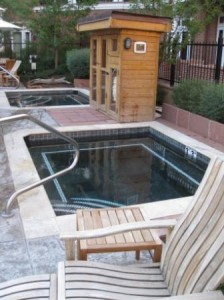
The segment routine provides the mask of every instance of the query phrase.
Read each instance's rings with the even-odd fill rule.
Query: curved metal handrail
[[[75,151],[74,159],[71,165],[67,168],[47,177],[39,181],[29,185],[26,187],[14,192],[7,202],[5,210],[2,214],[3,217],[10,217],[14,214],[10,211],[12,205],[17,197],[22,194],[32,189],[50,181],[64,174],[73,169],[76,165],[78,161],[79,157],[79,147],[77,142],[71,138],[65,135],[54,128],[39,120],[29,115],[25,114],[20,114],[22,115],[13,116],[0,119],[0,124],[5,123],[11,121],[16,121],[24,119],[27,119],[38,125],[42,127],[50,132],[55,134],[61,138],[74,146],[74,153]]]
[[[0,72],[2,70],[3,71],[8,75],[12,77],[14,80],[15,78],[16,83],[17,81],[17,86],[14,88],[17,89],[19,87],[20,83],[20,81],[17,77],[10,73],[10,71],[6,69],[2,66],[0,66]]]

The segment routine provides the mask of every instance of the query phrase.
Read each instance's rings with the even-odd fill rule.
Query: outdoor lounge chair
[[[24,278],[25,283],[13,285],[9,282],[0,285],[0,299],[50,299],[40,295],[43,290],[48,289],[48,294],[54,299],[62,300],[67,299],[97,299],[136,300],[140,299],[175,300],[224,300],[224,296],[221,291],[215,291],[224,281],[224,161],[218,158],[211,160],[203,179],[189,207],[174,226],[174,220],[165,220],[128,223],[91,231],[76,231],[73,235],[64,233],[60,236],[70,243],[75,240],[94,238],[141,228],[153,228],[174,227],[163,249],[162,262],[132,266],[115,266],[98,262],[80,261],[68,261],[59,263],[56,287],[54,281],[50,285],[48,277],[46,287],[37,289],[37,285],[41,285],[41,277],[33,284],[33,288],[38,293],[36,297],[23,298],[16,296],[28,285]],[[14,293],[10,290],[17,289],[18,293]],[[31,283],[28,289],[32,289]]]
[[[5,68],[7,71],[11,71],[11,70],[15,63],[15,59],[7,59],[5,64]]]
[[[0,299],[9,300],[16,300],[41,299],[56,300],[57,298],[56,278],[56,274],[44,274],[42,275],[38,275],[28,276],[5,282],[0,284]]]
[[[222,283],[224,283],[224,163],[222,159],[212,159],[209,165],[198,189],[193,198],[191,203],[186,211],[177,222],[163,249],[161,264],[157,263],[153,263],[149,266],[142,268],[115,266],[90,262],[84,262],[76,261],[59,263],[59,276],[65,277],[59,281],[63,285],[58,289],[62,294],[60,299],[80,298],[88,296],[93,299],[151,299],[174,295],[180,295],[205,292],[214,290]],[[60,237],[71,242],[74,240],[86,239],[90,237],[100,237],[124,231],[143,228],[159,228],[169,226],[169,221],[172,227],[174,220],[161,221],[158,220],[123,224],[102,229],[87,231],[80,231],[74,232],[74,235],[64,234]]]
[[[6,74],[2,74],[2,80],[3,86],[8,86],[11,81],[15,81],[15,79],[10,75],[12,75],[18,79],[19,81],[19,75],[18,77],[17,72],[21,64],[21,61],[20,60],[16,60],[14,64],[10,70],[9,69],[10,74],[4,73]]]

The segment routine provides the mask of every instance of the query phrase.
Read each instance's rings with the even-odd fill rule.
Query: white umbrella
[[[4,31],[17,30],[21,30],[22,28],[18,26],[3,20],[0,18],[0,30]]]
[[[3,20],[2,17],[3,13],[5,10],[4,8],[0,7],[0,31],[6,31],[17,30],[21,30],[22,28],[18,26]]]

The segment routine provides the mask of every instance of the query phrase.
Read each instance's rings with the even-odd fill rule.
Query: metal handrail
[[[32,189],[50,181],[64,174],[73,169],[76,165],[78,161],[79,157],[79,147],[77,142],[71,138],[65,135],[54,128],[39,120],[29,115],[25,114],[20,114],[20,115],[8,117],[0,119],[0,124],[5,123],[11,121],[16,121],[24,119],[27,119],[38,125],[42,127],[50,132],[55,134],[61,138],[74,146],[74,153],[75,151],[74,159],[71,165],[67,168],[62,170],[39,181],[29,185],[26,187],[14,192],[7,202],[5,209],[2,214],[3,217],[9,217],[13,216],[13,214],[10,210],[12,205],[19,195],[20,195]]]
[[[17,77],[10,73],[10,71],[6,69],[2,66],[0,66],[0,71],[4,71],[6,74],[10,76],[14,79],[15,79],[16,83],[17,81],[17,86],[14,88],[17,89],[19,87],[20,83],[20,81]]]

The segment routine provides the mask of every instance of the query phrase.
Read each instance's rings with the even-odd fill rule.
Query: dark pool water
[[[48,184],[45,187],[56,213],[60,214],[72,212],[79,208],[115,207],[120,206],[137,204],[188,196],[194,194],[204,174],[206,167],[202,167],[180,155],[149,137],[141,138],[115,140],[95,141],[87,143],[80,143],[81,150],[78,165],[72,171]],[[30,151],[38,171],[41,177],[47,176],[68,166],[73,161],[73,152],[67,148],[67,146],[62,145],[60,146],[44,146],[30,147]]]

